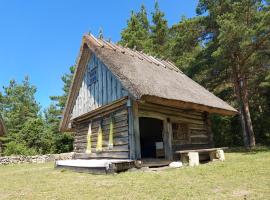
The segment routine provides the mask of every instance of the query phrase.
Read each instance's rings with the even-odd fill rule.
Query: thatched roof
[[[86,60],[88,60],[90,52],[95,54],[109,69],[120,81],[127,91],[137,100],[145,100],[157,103],[162,103],[184,108],[189,109],[193,109],[226,115],[231,115],[237,113],[235,109],[188,77],[172,63],[168,61],[158,59],[140,52],[111,43],[102,39],[98,39],[91,35],[84,35],[82,44],[78,61],[77,67],[66,106],[64,111],[64,115],[61,126],[66,126],[69,120],[70,113],[75,102],[73,98],[75,97],[82,80],[82,74],[84,73]]]
[[[6,130],[5,124],[0,114],[0,136],[2,136],[6,134],[7,132],[7,128]]]

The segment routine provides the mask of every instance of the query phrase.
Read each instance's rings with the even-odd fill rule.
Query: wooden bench
[[[199,165],[199,153],[208,153],[210,158],[210,161],[220,160],[223,161],[225,160],[224,151],[222,151],[229,148],[227,147],[223,147],[219,148],[214,148],[202,149],[184,150],[177,151],[174,153],[179,154],[180,154],[180,157],[183,164],[189,163],[187,164],[190,166],[195,166]]]

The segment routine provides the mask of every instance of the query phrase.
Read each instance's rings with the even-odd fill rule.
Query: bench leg
[[[215,150],[217,151],[213,151],[209,152],[210,160],[210,161],[214,161],[219,160],[220,161],[224,161],[225,159],[224,151],[222,150]]]
[[[188,153],[189,161],[189,166],[198,166],[199,164],[199,153],[197,152],[190,152]]]
[[[221,149],[216,151],[217,158],[221,161],[225,161],[225,155],[223,150]]]
[[[180,155],[181,157],[181,162],[184,164],[188,164],[189,162],[189,158],[187,153],[182,154]]]
[[[210,161],[215,161],[217,159],[216,152],[217,151],[211,151],[210,153],[209,151]]]

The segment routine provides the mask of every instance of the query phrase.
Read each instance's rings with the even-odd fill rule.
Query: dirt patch
[[[237,190],[233,192],[233,196],[236,197],[244,197],[245,200],[246,198],[250,193],[248,190]]]

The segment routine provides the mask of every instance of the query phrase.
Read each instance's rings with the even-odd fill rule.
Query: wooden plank
[[[161,108],[159,109],[154,110],[150,108],[144,108],[139,111],[143,112],[147,112],[151,113],[152,112],[157,112],[155,113],[160,114],[166,116],[174,117],[180,119],[178,120],[183,120],[193,122],[191,121],[198,122],[205,120],[203,119],[205,118],[201,117],[196,116],[196,117],[192,115],[187,115],[183,113],[179,112],[169,112]]]
[[[103,96],[103,104],[101,105],[105,105],[108,104],[107,91],[108,90],[107,85],[107,75],[105,66],[102,62],[102,72],[103,82],[102,80],[103,84],[102,86],[103,90],[102,88]]]
[[[99,98],[98,100],[99,94],[98,96],[99,92],[99,83],[98,85],[99,80],[97,80],[94,84],[95,89],[94,104],[94,109],[98,108],[99,106],[98,101],[99,103]],[[97,59],[95,55],[93,58],[94,58],[94,68],[97,67],[98,67]],[[97,77],[99,77],[99,72],[97,69]]]
[[[114,135],[114,138],[121,137],[128,137],[128,131],[124,131],[120,132],[116,132],[112,135]],[[84,135],[79,135],[74,138],[76,140],[86,140],[87,138],[86,134],[82,134]],[[109,131],[105,132],[103,132],[103,135],[104,139],[108,139],[109,137]],[[93,138],[97,138],[97,134],[96,134],[91,137]]]
[[[165,158],[168,160],[172,160],[173,159],[172,142],[172,126],[171,122],[167,120],[163,120],[163,138],[165,154]]]
[[[103,90],[102,92],[103,86],[102,80],[103,81],[102,75],[103,77],[102,70],[102,66],[99,59],[98,59],[97,63],[98,61],[98,107],[102,106],[103,104]]]
[[[194,103],[190,102],[186,102],[177,100],[173,100],[156,97],[144,95],[141,99],[143,101],[145,101],[151,103],[162,105],[166,105],[172,107],[183,109],[190,109],[199,111],[204,112],[214,113],[224,115],[232,115],[232,116],[237,114],[237,111],[228,110],[212,107],[207,106]]]
[[[89,119],[93,117],[101,117],[98,115],[104,115],[112,112],[118,109],[126,103],[127,99],[126,97],[125,97],[118,100],[107,105],[101,106],[103,107],[98,108],[93,111],[91,111],[85,114],[73,119],[73,122],[79,122],[84,120]]]
[[[197,120],[193,120],[178,116],[170,115],[161,113],[157,111],[143,111],[139,110],[139,116],[142,117],[150,117],[159,119],[163,120],[167,118],[168,116],[172,119],[171,120],[183,122],[196,124],[200,125],[204,125],[204,121]]]
[[[141,159],[141,150],[140,137],[139,122],[138,107],[138,103],[135,101],[133,101],[133,124],[134,134],[135,150],[135,158],[137,159]]]
[[[162,105],[159,105],[147,103],[140,103],[139,105],[139,109],[148,111],[149,110],[155,111],[157,110],[163,113],[168,114],[180,115],[180,116],[189,118],[194,119],[203,120],[202,112],[198,112],[187,110],[180,109],[178,108],[174,108]]]
[[[113,76],[112,77],[112,101],[115,101],[116,100],[116,96],[117,92],[116,89],[117,85],[116,81],[117,82],[116,78]]]
[[[117,86],[116,90],[117,94],[116,93],[116,98],[119,99],[122,97],[122,86],[120,82],[121,81],[117,81],[117,85],[116,88]]]
[[[107,158],[124,159],[128,159],[129,155],[128,152],[108,152],[110,153],[104,152],[105,153],[100,152],[102,153],[94,153],[90,154],[82,153],[75,153],[75,155],[74,155],[76,159],[82,159],[99,158]]]
[[[201,149],[187,150],[175,151],[175,153],[181,153],[196,152],[209,152],[219,150],[225,150],[229,148],[227,147],[221,147],[219,148],[211,148]]]
[[[108,103],[112,102],[112,86],[111,88],[112,84],[111,77],[111,73],[108,69],[107,71],[107,75],[106,73],[107,81],[107,99]]]
[[[130,150],[129,154],[129,158],[132,159],[136,159],[136,146],[135,142],[134,127],[134,119],[133,110],[132,101],[130,97],[127,102],[128,112],[128,126],[129,142],[129,150]]]

